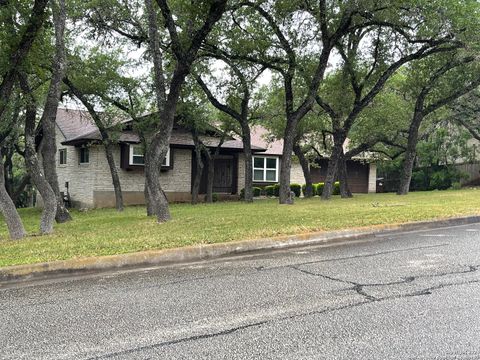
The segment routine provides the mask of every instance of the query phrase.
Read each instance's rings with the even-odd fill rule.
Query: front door
[[[220,193],[232,193],[233,177],[233,163],[232,159],[216,159],[214,166],[214,171],[213,192]]]

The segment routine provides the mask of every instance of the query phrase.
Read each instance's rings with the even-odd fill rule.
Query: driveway
[[[146,269],[31,283],[9,288],[0,288],[0,359],[480,359],[480,224],[375,237],[361,242],[280,251],[179,266]]]

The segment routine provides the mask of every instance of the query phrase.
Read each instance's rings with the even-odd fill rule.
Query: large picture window
[[[129,154],[129,165],[144,165],[144,151],[142,146],[140,145],[130,145],[129,148],[130,153]],[[170,147],[167,152],[166,156],[163,162],[162,161],[162,166],[170,166]]]
[[[253,159],[253,180],[259,182],[278,182],[278,157],[268,157],[254,156]]]

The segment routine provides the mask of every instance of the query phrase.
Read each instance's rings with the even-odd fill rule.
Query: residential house
[[[58,109],[56,127],[57,155],[57,171],[61,191],[68,195],[74,207],[85,208],[114,207],[115,201],[112,180],[98,129],[87,112],[79,110]],[[190,132],[176,123],[172,132],[169,151],[162,165],[161,180],[163,189],[170,202],[187,202],[191,200],[192,185],[195,174],[195,158],[194,143]],[[134,131],[131,123],[125,121],[122,132],[117,137],[118,144],[114,152],[114,159],[117,164],[125,205],[144,204],[144,182],[143,151],[138,134]],[[244,185],[244,159],[242,142],[234,138],[227,138],[221,146],[219,155],[215,162],[214,186],[213,191],[223,198],[237,198]],[[254,186],[262,186],[277,183],[279,179],[280,164],[283,145],[281,141],[266,141],[267,132],[263,127],[255,126],[252,131],[252,147],[254,168],[253,172]],[[373,191],[371,183],[375,184],[374,165],[364,164],[359,171],[358,181],[363,183],[356,188],[362,192]],[[304,184],[303,172],[298,162],[293,162],[291,173],[291,183]],[[212,131],[201,137],[202,142],[212,149],[218,147],[220,140],[219,135]],[[201,195],[206,192],[206,170],[203,171],[200,191]],[[320,169],[314,180],[321,180],[322,166]]]

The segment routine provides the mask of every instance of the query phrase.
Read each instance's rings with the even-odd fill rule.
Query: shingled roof
[[[97,127],[88,112],[80,110],[64,109],[59,108],[57,114],[56,122],[65,139],[62,143],[64,145],[81,145],[89,142],[101,140],[101,135]],[[185,147],[194,147],[194,142],[191,133],[186,129],[176,124],[173,130],[170,141],[170,145]],[[119,143],[140,143],[140,138],[133,130],[123,130],[118,139]],[[239,140],[232,138],[227,138],[221,146],[222,149],[243,150],[243,143]],[[217,147],[221,138],[214,136],[200,136],[200,140],[208,147]],[[255,144],[251,146],[254,152],[262,152],[266,149]]]

